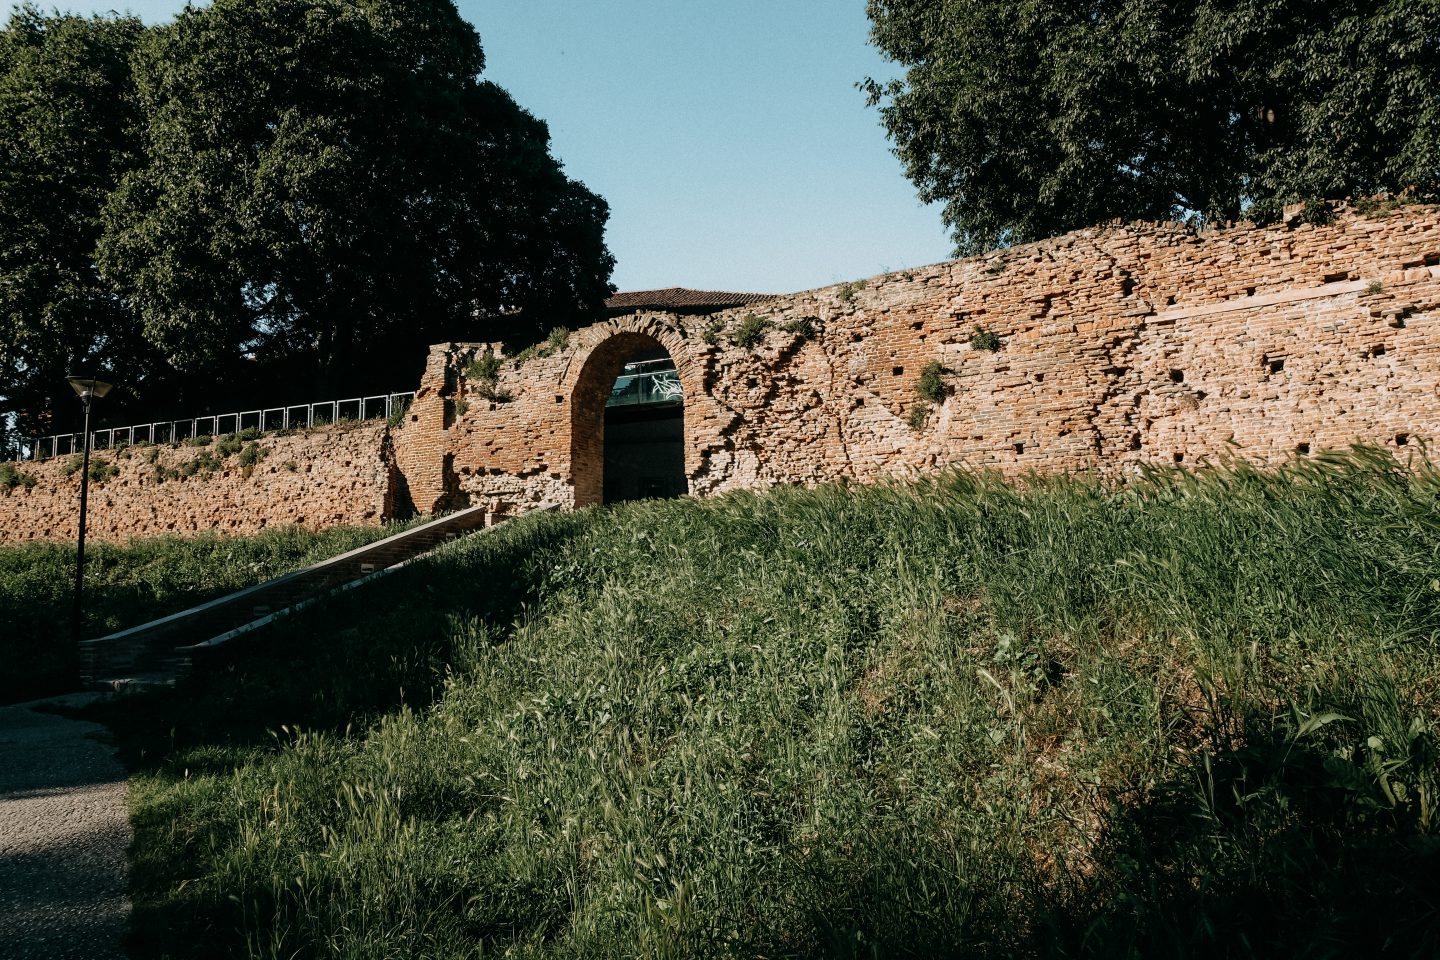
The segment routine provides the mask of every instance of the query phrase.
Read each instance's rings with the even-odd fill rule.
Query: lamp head
[[[72,388],[81,399],[102,398],[108,394],[112,388],[112,384],[98,380],[93,377],[84,377],[72,376],[67,379]]]

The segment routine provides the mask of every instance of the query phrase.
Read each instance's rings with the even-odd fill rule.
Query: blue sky
[[[672,286],[768,292],[790,292],[946,259],[951,249],[936,208],[923,208],[891,153],[876,111],[867,108],[854,83],[868,75],[888,77],[890,68],[868,44],[864,0],[604,0],[459,0],[460,11],[478,28],[487,57],[486,77],[508,89],[522,105],[549,123],[554,151],[568,172],[610,201],[608,244],[618,260],[614,280],[620,290]],[[57,6],[83,13],[126,9],[153,23],[168,19],[184,5],[176,0],[54,0]]]

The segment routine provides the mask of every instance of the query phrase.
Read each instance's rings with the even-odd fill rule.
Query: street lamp
[[[85,540],[88,497],[91,404],[94,398],[103,398],[112,389],[112,385],[91,377],[67,377],[69,383],[84,404],[83,452],[81,474],[81,491],[77,559],[72,624],[72,634],[77,649],[82,637],[82,606]]]

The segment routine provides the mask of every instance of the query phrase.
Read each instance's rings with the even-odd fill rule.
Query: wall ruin
[[[203,480],[153,483],[137,460],[97,491],[91,529],[101,537],[219,529],[243,533],[281,523],[319,526],[484,504],[499,517],[543,506],[581,507],[602,500],[605,402],[617,374],[638,353],[661,346],[674,360],[684,392],[684,463],[689,492],[700,496],[775,484],[877,479],[955,466],[995,468],[1012,475],[1077,471],[1123,474],[1145,465],[1195,465],[1238,457],[1266,465],[1360,442],[1415,450],[1440,433],[1440,207],[1410,206],[1366,214],[1342,209],[1332,222],[1249,226],[1198,234],[1178,224],[1139,224],[1083,230],[1051,240],[702,315],[638,310],[573,332],[564,346],[512,355],[501,344],[444,344],[433,348],[415,400],[402,424],[271,440],[261,474],[244,479],[232,468]],[[41,476],[34,489],[0,490],[0,541],[72,536],[77,482],[49,463],[21,467]],[[920,398],[921,375],[932,363],[941,366],[943,394],[933,403]],[[473,364],[489,352],[499,361],[491,372]],[[305,467],[299,474],[278,467],[289,460]]]
[[[1407,207],[1366,217],[1346,210],[1332,223],[1248,227],[1198,234],[1178,224],[1143,224],[1092,229],[987,255],[820,289],[699,317],[644,311],[585,328],[553,356],[504,361],[494,385],[470,382],[465,367],[492,346],[453,344],[436,347],[411,418],[396,435],[397,451],[418,504],[488,503],[499,512],[596,502],[604,394],[624,360],[642,346],[661,344],[675,360],[685,392],[685,464],[691,494],[845,478],[864,481],[957,465],[996,468],[1009,474],[1092,470],[1114,475],[1147,464],[1188,466],[1237,457],[1266,465],[1359,442],[1401,447],[1440,436],[1440,209]],[[917,393],[922,372],[933,362],[943,366],[944,400],[928,405]],[[745,326],[764,330],[752,346],[742,345]],[[998,337],[999,349],[990,352],[976,332]]]
[[[114,468],[114,475],[90,484],[86,538],[120,543],[133,537],[199,533],[252,534],[268,527],[292,525],[313,529],[342,525],[377,525],[395,513],[393,471],[386,455],[386,428],[382,422],[317,429],[291,435],[266,434],[257,442],[265,456],[248,467],[241,462],[243,450],[223,456],[215,446],[172,445],[138,446],[92,454],[92,461]],[[0,491],[0,543],[76,538],[81,475],[67,457],[15,465],[36,482]],[[214,460],[215,467],[197,465]]]

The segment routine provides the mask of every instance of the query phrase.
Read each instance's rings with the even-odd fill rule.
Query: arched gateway
[[[699,394],[682,340],[663,330],[642,331],[606,324],[588,331],[596,343],[577,352],[577,368],[570,393],[571,475],[576,506],[658,497],[682,496],[688,492],[687,401]]]

